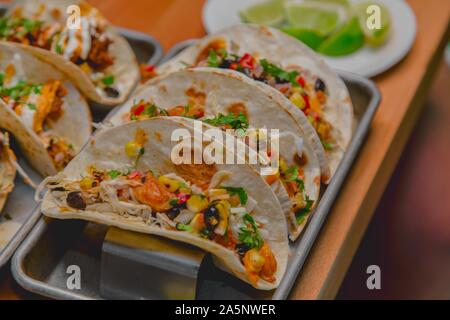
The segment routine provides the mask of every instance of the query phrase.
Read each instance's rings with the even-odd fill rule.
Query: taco
[[[195,68],[182,70],[152,80],[139,90],[117,111],[106,121],[115,126],[135,120],[143,120],[158,116],[176,116],[201,120],[206,124],[230,130],[236,135],[242,134],[248,129],[278,129],[280,133],[280,157],[279,172],[265,177],[266,181],[275,191],[289,222],[290,239],[294,240],[300,235],[319,198],[321,174],[320,164],[316,155],[323,151],[320,144],[312,145],[303,127],[303,123],[297,120],[305,117],[297,108],[279,102],[253,81],[242,75],[228,70],[221,70],[210,68]],[[321,158],[326,159],[325,154]]]
[[[178,143],[172,141],[172,134],[176,129],[189,133],[190,129],[168,118],[155,118],[148,120],[130,123],[99,132],[82,152],[58,175],[46,179],[41,186],[49,189],[42,202],[42,212],[48,216],[60,219],[81,219],[114,226],[128,230],[157,235],[192,244],[212,253],[221,267],[257,288],[267,290],[277,287],[285,271],[288,255],[287,227],[281,208],[274,194],[257,172],[247,165],[224,165],[208,162],[204,158],[201,164],[189,164],[172,161],[172,153]],[[196,147],[190,135],[186,140],[193,146],[185,152],[196,152]]]
[[[7,133],[0,132],[0,214],[5,204],[9,193],[13,190],[14,186],[14,181],[16,174],[16,169],[12,163],[11,160],[15,158],[14,154],[9,147],[9,138]]]
[[[64,168],[67,164],[88,140],[91,134],[91,115],[87,103],[71,82],[67,81],[65,77],[60,71],[40,60],[24,49],[14,44],[8,43],[0,43],[0,127],[8,131],[15,136],[30,164],[43,176],[52,175]]]
[[[335,172],[352,137],[353,123],[353,108],[348,91],[344,83],[332,69],[328,67],[322,59],[309,48],[297,40],[277,30],[268,27],[248,25],[237,25],[214,35],[208,36],[167,62],[157,69],[157,74],[164,74],[178,70],[187,66],[202,66],[233,70],[241,73],[255,80],[263,86],[273,88],[281,94],[273,95],[277,99],[288,100],[303,112],[315,130],[329,158],[332,176]]]
[[[17,0],[12,3],[4,18],[0,18],[0,40],[18,43],[32,52],[39,57],[63,71],[89,99],[104,105],[115,105],[123,102],[130,93],[139,80],[139,68],[134,54],[128,43],[97,10],[84,1],[76,0]],[[67,14],[68,7],[79,7],[80,19],[76,20],[76,11]],[[69,29],[69,21],[75,22],[79,20],[79,29]]]

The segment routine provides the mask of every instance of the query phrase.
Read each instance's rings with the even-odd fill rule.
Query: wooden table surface
[[[334,298],[388,181],[419,116],[442,51],[449,38],[450,0],[407,0],[416,14],[418,25],[418,32],[416,42],[408,57],[394,68],[375,79],[382,93],[383,100],[373,123],[372,129],[334,206],[291,293],[291,299],[329,299]],[[94,5],[115,25],[141,31],[155,36],[163,45],[166,50],[179,41],[203,36],[205,32],[202,26],[201,14],[204,0],[88,0]],[[16,286],[8,275],[4,276],[0,276],[0,298],[17,299],[31,297]]]

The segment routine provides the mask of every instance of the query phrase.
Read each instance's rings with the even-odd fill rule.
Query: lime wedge
[[[342,56],[351,54],[355,52],[361,48],[364,44],[364,34],[361,28],[358,17],[355,17],[350,20],[348,24],[346,25],[334,35],[329,38],[322,43],[319,47],[317,51],[325,55],[332,56]]]
[[[321,35],[314,31],[304,29],[290,28],[285,28],[281,30],[301,41],[314,50],[316,50],[321,44],[324,40],[324,39]]]
[[[243,22],[271,26],[277,26],[284,22],[285,16],[283,4],[283,0],[271,0],[265,2],[254,5],[249,7],[243,11],[240,12],[240,15]]]
[[[358,17],[367,42],[369,45],[376,46],[380,46],[385,43],[389,36],[391,27],[391,18],[390,14],[388,10],[385,6],[378,2],[372,1],[364,1],[366,2],[361,2],[354,5],[354,12]],[[369,7],[373,5],[378,6],[379,10],[378,12],[374,11],[367,12]],[[379,18],[380,26],[378,27],[374,24],[376,21],[376,14],[379,13]]]
[[[308,1],[303,3],[291,3],[286,5],[286,11],[287,19],[291,27],[298,29],[303,29],[313,31],[322,36],[325,37],[331,34],[347,21],[348,16],[347,11],[344,6],[329,3]]]

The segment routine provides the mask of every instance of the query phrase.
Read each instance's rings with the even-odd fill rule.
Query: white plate
[[[324,57],[328,64],[335,69],[356,73],[368,77],[372,77],[381,73],[391,68],[405,57],[411,49],[415,41],[417,27],[414,13],[407,3],[402,0],[378,0],[387,7],[392,17],[392,26],[390,38],[383,46],[374,49],[367,46],[351,55],[343,57],[337,58]],[[208,33],[215,33],[227,27],[241,23],[239,12],[244,9],[253,4],[261,2],[263,0],[208,0],[203,9],[203,21],[205,28]]]

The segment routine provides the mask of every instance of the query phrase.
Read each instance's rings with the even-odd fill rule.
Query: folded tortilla
[[[13,153],[9,147],[9,143],[8,134],[0,132],[0,215],[6,202],[9,193],[13,190],[14,186],[14,181],[16,174],[16,169],[12,163],[15,157]]]
[[[191,66],[205,66],[232,70],[245,74],[255,80],[274,94],[274,98],[294,105],[303,112],[317,133],[317,137],[311,136],[314,145],[321,142],[329,159],[331,172],[326,169],[322,160],[323,181],[328,182],[330,177],[334,174],[351,140],[354,120],[353,109],[351,99],[345,84],[339,77],[316,53],[296,39],[269,27],[249,25],[236,25],[201,40],[161,66],[157,70],[157,74],[165,74]],[[298,121],[304,121],[303,117]],[[278,90],[278,94],[273,93]]]
[[[32,166],[43,176],[53,175],[64,167],[83,146],[88,140],[91,134],[91,124],[92,120],[89,108],[85,100],[72,83],[57,69],[41,60],[17,44],[1,42],[0,50],[0,127],[10,132],[18,141],[24,154]]]
[[[277,287],[286,269],[288,254],[287,226],[280,205],[271,189],[250,165],[227,165],[211,163],[203,157],[201,164],[178,163],[173,160],[172,154],[180,142],[171,140],[175,129],[188,135],[185,141],[190,142],[190,148],[182,151],[194,153],[199,147],[194,142],[198,141],[203,148],[208,146],[201,140],[194,140],[192,129],[165,117],[129,123],[99,132],[73,161],[59,174],[44,181],[42,187],[50,188],[43,200],[41,210],[45,215],[60,219],[81,219],[114,226],[128,230],[157,235],[192,244],[212,253],[221,267],[258,289],[269,290]]]
[[[295,240],[301,234],[319,198],[321,174],[320,163],[316,154],[324,150],[318,145],[312,145],[303,124],[299,119],[304,117],[300,111],[289,104],[280,103],[273,95],[250,79],[233,71],[208,68],[183,69],[152,80],[139,90],[117,111],[106,122],[116,126],[131,121],[151,118],[157,116],[185,116],[185,123],[192,126],[190,118],[201,120],[206,124],[218,126],[227,129],[234,129],[235,135],[238,135],[243,126],[256,129],[277,129],[280,134],[280,166],[278,173],[265,177],[275,192],[289,222],[290,239]]]
[[[16,0],[11,5],[5,16],[1,21],[4,26],[0,40],[18,43],[42,59],[64,72],[69,78],[89,99],[104,105],[115,105],[121,103],[125,100],[139,80],[139,67],[135,56],[128,43],[97,10],[84,1],[80,0]],[[78,6],[80,16],[77,20],[76,11],[67,10]],[[74,29],[69,28],[69,24],[74,24]]]

